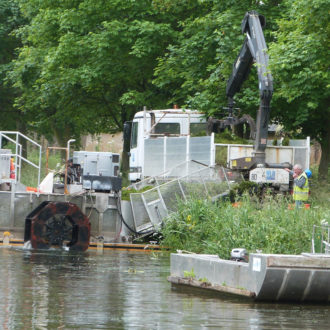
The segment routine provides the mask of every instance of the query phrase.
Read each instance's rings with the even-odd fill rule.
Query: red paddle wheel
[[[25,221],[25,229],[24,242],[30,241],[33,248],[36,249],[48,249],[51,247],[68,247],[70,251],[84,251],[88,249],[90,237],[90,228],[91,226],[88,218],[82,212],[77,205],[67,202],[54,202],[46,201],[42,203],[28,215]]]

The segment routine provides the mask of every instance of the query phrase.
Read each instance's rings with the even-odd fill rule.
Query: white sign
[[[289,174],[286,170],[282,169],[272,168],[256,168],[250,171],[250,181],[252,181],[258,183],[272,183],[274,182],[282,184],[289,184]]]
[[[254,257],[253,260],[253,271],[255,271],[260,272],[261,268],[261,259],[259,258]]]

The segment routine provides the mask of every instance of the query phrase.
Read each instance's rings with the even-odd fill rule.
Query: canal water
[[[2,247],[0,251],[1,266],[0,271],[0,329],[330,329],[330,305],[322,305],[255,303],[249,300],[216,294],[207,294],[197,289],[176,287],[172,288],[166,278],[169,274],[169,254],[158,252],[139,252],[112,250],[101,254],[93,250],[83,254],[55,251],[31,251],[20,248],[8,248]]]

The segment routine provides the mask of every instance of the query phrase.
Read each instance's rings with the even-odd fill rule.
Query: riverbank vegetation
[[[260,251],[264,253],[297,254],[304,252],[311,252],[313,225],[319,225],[330,221],[329,197],[330,185],[326,184],[311,196],[311,208],[293,209],[291,196],[276,195],[266,194],[261,202],[257,197],[246,194],[234,203],[223,201],[215,203],[209,200],[202,200],[194,197],[184,202],[179,202],[178,211],[171,214],[165,222],[162,232],[163,237],[162,244],[169,247],[173,250],[184,250],[196,253],[217,254],[222,258],[228,259],[233,248],[245,248],[250,253]],[[320,235],[316,235],[315,247],[320,248]]]

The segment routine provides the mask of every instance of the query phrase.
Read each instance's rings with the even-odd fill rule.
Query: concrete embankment
[[[171,273],[167,280],[174,284],[182,284],[249,297],[256,300],[273,301],[326,302],[330,302],[330,255],[322,254],[283,255],[269,254],[251,254],[248,263],[220,259],[217,255],[208,255],[186,254],[178,253],[171,255]]]

